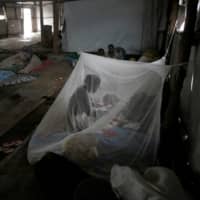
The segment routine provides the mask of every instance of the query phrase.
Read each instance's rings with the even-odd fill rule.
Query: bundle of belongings
[[[158,51],[157,51],[153,49],[149,49],[145,51],[144,51],[140,58],[139,57],[138,62],[153,62],[159,59],[159,55]]]
[[[22,51],[14,55],[3,60],[0,64],[0,87],[6,86],[19,84],[21,83],[28,82],[32,81],[36,79],[36,77],[32,75],[27,74],[31,72],[32,72],[33,69],[41,64],[41,62],[39,58],[35,55],[31,55],[33,54],[30,52],[29,52]]]
[[[112,44],[109,44],[107,48],[107,52],[104,52],[106,51],[102,48],[98,49],[97,54],[97,55],[102,56],[104,56],[117,59],[124,60],[126,57],[126,50],[124,48],[120,47],[116,47]]]
[[[54,103],[42,121],[37,128],[29,144],[28,151],[28,156],[29,162],[33,164],[39,161],[46,153],[51,152],[61,155],[76,163],[90,174],[103,177],[109,176],[111,168],[115,164],[143,167],[153,165],[155,160],[159,141],[160,123],[160,113],[163,84],[170,67],[165,65],[138,63],[137,62],[125,61],[102,57],[83,53],[80,58],[72,74]]]
[[[109,44],[106,51],[102,48],[98,49],[97,53],[96,54],[100,56],[108,57],[117,59],[122,60],[128,60],[142,62],[146,62],[150,63],[155,61],[159,59],[160,57],[159,52],[157,50],[153,49],[146,49],[138,59],[137,57],[139,56],[134,56],[133,54],[130,58],[130,55],[127,55],[126,50],[124,48],[120,47],[116,47],[112,44]]]
[[[146,169],[144,173],[140,173],[136,170],[129,167],[121,167],[115,164],[111,171],[111,184],[113,189],[117,195],[121,198],[125,200],[145,200],[149,199],[162,200],[175,200],[179,199],[184,200],[189,200],[189,196],[185,193],[183,188],[177,176],[173,171],[166,168],[160,167],[151,167]]]
[[[0,69],[2,69],[12,71],[16,73],[18,72],[25,67],[26,63],[27,65],[31,57],[31,54],[23,51],[22,51],[18,53],[5,59],[2,61],[1,61],[0,65]]]

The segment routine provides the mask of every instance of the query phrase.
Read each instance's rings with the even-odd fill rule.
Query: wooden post
[[[59,5],[58,0],[54,0],[53,3],[53,8],[54,24],[54,29],[53,44],[53,51],[56,55],[57,54],[59,53]]]
[[[32,8],[32,13],[31,11],[32,17],[32,28],[33,32],[37,32],[37,12],[36,8],[37,4],[38,3],[34,2],[34,6]]]
[[[43,45],[43,23],[44,25],[43,20],[43,4],[42,0],[40,0],[40,19],[41,33],[41,42]]]

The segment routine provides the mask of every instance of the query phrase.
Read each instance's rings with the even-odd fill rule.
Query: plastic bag
[[[124,200],[144,200],[148,199],[157,200],[178,200],[176,199],[186,200],[187,198],[183,188],[178,178],[174,172],[166,168],[159,167],[155,167],[149,168],[145,171],[143,175],[136,170],[132,169],[128,167],[122,167],[115,165],[111,171],[111,183],[114,191]]]

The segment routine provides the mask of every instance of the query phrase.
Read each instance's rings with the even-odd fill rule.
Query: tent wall
[[[116,46],[121,46],[131,53],[139,53],[143,50],[149,48],[157,48],[157,36],[159,31],[163,31],[166,27],[167,1],[163,2],[156,0],[148,0],[150,1],[140,0],[86,0],[84,1],[66,2],[64,5],[64,9],[65,25],[62,42],[64,51],[93,51],[99,48],[106,48],[108,44],[113,44]]]

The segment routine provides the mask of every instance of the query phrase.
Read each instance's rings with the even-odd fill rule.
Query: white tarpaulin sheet
[[[165,30],[166,26],[167,1],[164,3],[157,0],[87,0],[82,1],[77,1],[64,3],[64,9],[65,29],[64,29],[62,45],[64,51],[94,51],[100,48],[107,48],[108,44],[113,44],[116,46],[121,46],[131,53],[137,53],[148,48],[156,48],[158,30],[160,31]]]
[[[160,113],[163,84],[170,67],[164,65],[139,63],[128,61],[123,61],[87,54],[82,54],[74,70],[69,79],[54,103],[38,127],[30,142],[28,150],[28,158],[31,163],[38,162],[47,152],[53,152],[64,156],[80,165],[84,168],[89,169],[90,173],[101,174],[109,173],[114,163],[131,166],[135,166],[139,165],[145,166],[153,163],[155,158],[159,141],[160,123]]]

